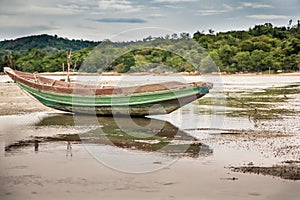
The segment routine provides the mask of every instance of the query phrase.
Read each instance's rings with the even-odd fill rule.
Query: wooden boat
[[[124,87],[119,87],[95,85],[80,83],[59,81],[44,77],[38,74],[32,74],[6,68],[4,70],[7,75],[24,90],[30,94],[43,104],[52,108],[64,111],[78,113],[104,115],[120,115],[143,116],[151,114],[164,114],[169,113],[207,94],[212,87],[212,84],[203,82],[183,83],[174,81],[172,82],[165,82],[154,84],[146,84],[138,86]]]

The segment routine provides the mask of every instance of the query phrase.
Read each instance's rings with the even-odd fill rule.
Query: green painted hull
[[[189,87],[181,89],[175,89],[152,92],[138,93],[131,94],[130,96],[122,95],[116,95],[86,96],[75,94],[64,94],[44,91],[25,85],[24,83],[18,82],[19,86],[33,96],[39,101],[45,105],[59,110],[77,113],[104,115],[124,115],[143,116],[151,114],[164,114],[169,113],[199,98],[209,92],[209,88],[196,86],[194,87]]]

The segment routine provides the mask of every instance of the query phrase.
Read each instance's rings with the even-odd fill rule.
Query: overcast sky
[[[270,22],[277,26],[286,26],[291,18],[295,24],[300,17],[300,0],[255,0],[253,1],[247,0],[240,1],[232,0],[124,0],[28,0],[24,1],[16,0],[0,0],[0,40],[9,39],[36,34],[54,34],[71,39],[83,39],[99,41],[105,39],[114,39],[118,35],[124,35],[118,39],[130,40],[139,39],[150,35],[157,36],[162,36],[167,33],[176,32],[188,32],[192,34],[197,31],[212,29],[218,32],[233,30],[248,29],[256,24],[262,24],[266,22]],[[128,34],[121,34],[125,31]]]

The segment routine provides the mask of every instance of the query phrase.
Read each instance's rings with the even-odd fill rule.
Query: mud
[[[235,172],[250,173],[254,174],[269,175],[275,177],[279,177],[283,179],[294,180],[300,180],[300,160],[298,160],[296,161],[286,161],[285,164],[281,164],[275,165],[269,167],[255,166],[249,166],[235,167],[231,167],[230,169]]]

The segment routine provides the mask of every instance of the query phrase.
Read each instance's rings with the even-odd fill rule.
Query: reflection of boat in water
[[[86,127],[95,127],[81,134],[67,134],[63,133],[52,136],[47,136],[43,137],[39,136],[32,137],[27,140],[20,141],[6,146],[5,151],[8,152],[14,152],[25,147],[30,146],[38,150],[37,143],[52,143],[65,141],[67,143],[81,143],[85,145],[108,145],[133,151],[154,152],[158,152],[170,156],[184,156],[195,157],[211,155],[212,151],[208,146],[198,141],[193,137],[180,130],[168,122],[166,122],[154,119],[140,118],[114,118],[102,117],[80,116],[80,120],[81,125],[76,124],[76,119],[73,118],[73,115],[57,115],[42,119],[37,125],[39,128],[52,126],[65,127],[81,126],[86,125]],[[97,122],[95,123],[95,118]]]
[[[171,82],[164,82],[152,84],[146,84],[138,86],[124,87],[103,86],[97,85],[91,85],[80,83],[75,83],[67,82],[46,78],[37,74],[26,73],[8,68],[3,69],[19,86],[45,105],[56,109],[70,112],[91,114],[104,115],[122,115],[143,116],[151,114],[162,114],[169,113],[183,106],[200,98],[209,92],[212,87],[211,83],[198,82],[188,83],[183,83],[175,81]]]

